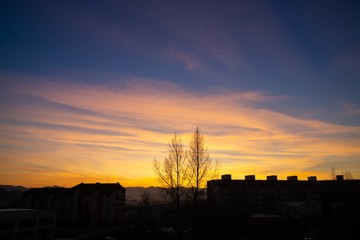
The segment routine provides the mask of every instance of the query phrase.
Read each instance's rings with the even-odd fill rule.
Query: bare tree
[[[193,207],[195,221],[197,221],[197,203],[199,199],[204,192],[207,185],[207,181],[213,179],[217,176],[218,172],[218,163],[211,160],[207,147],[205,145],[204,135],[200,131],[198,127],[197,127],[194,133],[190,144],[190,148],[188,154],[188,161],[190,173],[190,188]]]
[[[335,167],[332,166],[331,169],[331,178],[332,180],[336,180],[336,171]]]
[[[154,171],[163,187],[163,189],[167,197],[172,201],[176,208],[177,217],[177,221],[178,227],[180,220],[180,206],[181,202],[184,197],[186,190],[188,186],[188,171],[186,159],[186,151],[184,150],[182,142],[180,137],[178,137],[175,133],[168,147],[168,156],[165,158],[163,163],[155,159],[154,162]]]
[[[207,185],[207,181],[215,178],[218,173],[218,163],[211,160],[207,147],[205,145],[204,135],[200,131],[198,126],[193,134],[193,137],[190,144],[190,148],[188,154],[188,159],[190,174],[190,187],[192,191],[192,197],[194,202],[196,202],[200,196],[204,191]]]
[[[140,199],[139,206],[144,208],[148,208],[151,204],[150,197],[150,193],[148,191],[144,190],[141,194]]]
[[[344,173],[344,179],[347,180],[353,180],[353,177],[351,172],[348,171]]]

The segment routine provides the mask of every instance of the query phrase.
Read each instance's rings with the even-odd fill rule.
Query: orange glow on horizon
[[[124,186],[154,186],[159,185],[152,171],[153,158],[162,159],[167,153],[167,145],[175,131],[180,135],[185,146],[188,146],[193,132],[197,125],[204,134],[212,158],[221,164],[220,174],[232,174],[234,178],[242,179],[247,175],[255,173],[257,179],[266,179],[266,175],[278,174],[278,179],[284,179],[290,175],[297,175],[301,180],[315,174],[319,179],[329,179],[332,165],[339,170],[350,171],[356,179],[360,176],[360,144],[359,139],[350,137],[360,133],[360,127],[337,125],[315,120],[303,120],[267,109],[253,108],[253,104],[265,101],[277,101],[279,97],[272,97],[260,92],[231,92],[203,95],[182,89],[177,86],[155,82],[144,84],[132,80],[126,85],[110,89],[88,85],[43,83],[34,86],[24,86],[16,91],[43,99],[42,103],[29,101],[26,105],[15,103],[3,112],[5,121],[0,124],[1,135],[0,144],[4,146],[1,150],[0,160],[2,165],[0,180],[2,184],[22,185],[32,187],[55,185],[70,187],[82,182],[119,182]]]

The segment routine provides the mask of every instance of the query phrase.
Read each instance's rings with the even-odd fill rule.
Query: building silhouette
[[[268,176],[266,180],[256,180],[254,175],[245,176],[245,180],[236,180],[232,179],[230,174],[221,175],[221,179],[208,181],[207,188],[207,194],[212,230],[218,230],[223,232],[230,229],[236,229],[244,232],[248,231],[249,236],[254,229],[253,236],[261,236],[249,239],[264,239],[263,232],[254,230],[258,227],[267,226],[277,226],[280,228],[269,227],[269,230],[286,237],[274,236],[274,239],[304,239],[302,235],[307,228],[319,228],[319,225],[325,225],[329,222],[337,222],[339,218],[343,218],[349,223],[348,226],[359,223],[358,217],[360,213],[360,180],[344,180],[343,176],[339,175],[336,180],[332,180],[318,181],[315,176],[308,177],[308,181],[298,180],[297,176],[290,176],[285,180],[278,180],[276,175]],[[338,226],[339,231],[343,231],[343,228]],[[269,235],[265,239],[272,239]],[[328,230],[331,228],[329,223]],[[296,233],[298,235],[290,235]]]
[[[98,183],[94,184],[86,184],[82,183],[72,188],[74,191],[74,204],[72,218],[72,223],[75,225],[89,225],[93,226],[102,225],[117,225],[122,223],[124,219],[125,207],[125,189],[119,183],[115,184],[102,184]]]
[[[37,239],[42,240],[51,239],[52,233],[53,235],[56,219],[55,210],[46,210],[24,209],[0,209],[0,239],[12,240],[33,239]]]
[[[33,188],[25,192],[23,196],[23,205],[28,208],[43,209],[55,209],[57,213],[57,225],[62,226],[72,225],[73,226],[110,226],[119,225],[123,223],[125,212],[125,198],[126,190],[118,183],[96,183],[92,184],[86,183],[81,183],[71,188]]]

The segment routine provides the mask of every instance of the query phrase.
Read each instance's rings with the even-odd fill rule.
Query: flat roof
[[[7,209],[0,209],[0,212],[8,212],[23,211],[32,211],[37,209],[27,209],[13,208],[9,208]]]

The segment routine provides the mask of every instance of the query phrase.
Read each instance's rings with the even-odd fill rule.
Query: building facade
[[[306,222],[314,220],[316,222],[326,222],[325,218],[331,218],[335,221],[341,217],[347,220],[349,225],[354,223],[360,213],[360,180],[344,180],[342,176],[338,176],[336,180],[318,181],[315,176],[309,177],[307,181],[302,180],[298,180],[297,176],[290,176],[285,180],[278,180],[276,176],[268,176],[266,180],[256,180],[254,175],[245,176],[245,180],[233,180],[229,174],[223,175],[220,179],[208,181],[207,188],[207,194],[211,224],[214,229],[219,228],[223,231],[227,228],[246,230],[246,226],[249,220],[253,223],[257,222],[279,220],[289,223],[289,218],[299,217]],[[269,216],[274,216],[273,214],[280,217],[274,218]],[[253,216],[267,216],[262,218]]]
[[[70,188],[34,188],[24,193],[23,201],[25,207],[39,209],[57,209],[57,221],[58,225],[89,226],[107,226],[118,225],[122,223],[125,215],[125,200],[126,190],[118,183],[96,183],[92,184],[82,183]]]
[[[118,184],[102,184],[98,183],[94,184],[86,184],[82,183],[72,188],[74,191],[74,204],[72,218],[73,225],[89,225],[93,226],[102,225],[100,226],[109,225],[118,225],[122,223],[124,219],[125,205],[125,189]]]
[[[51,239],[52,234],[53,234],[56,221],[56,215],[55,210],[46,210],[24,209],[0,209],[0,239],[5,240],[26,240],[30,239],[43,240]]]
[[[355,201],[359,200],[360,188],[360,180],[344,180],[339,175],[338,180],[317,181],[316,177],[312,176],[306,181],[298,180],[297,176],[290,176],[285,180],[278,180],[276,176],[268,176],[266,180],[256,180],[254,175],[245,176],[245,180],[235,180],[231,179],[231,175],[223,175],[221,179],[208,181],[207,193],[209,204],[215,211],[240,214],[267,213],[273,213],[279,211],[279,207],[284,203],[291,203],[295,206],[304,203],[316,205],[315,203],[321,203],[322,212],[332,211],[329,209],[335,207],[335,203],[340,207],[341,204],[351,204]]]

